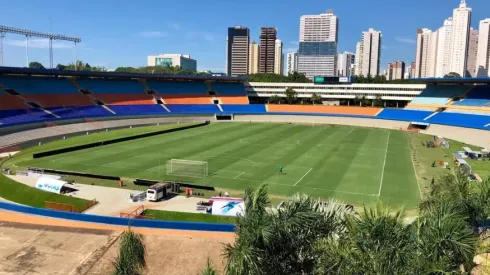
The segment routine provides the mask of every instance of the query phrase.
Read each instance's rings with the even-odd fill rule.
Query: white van
[[[165,183],[161,182],[163,183],[158,183],[153,185],[148,188],[147,192],[147,196],[146,196],[148,201],[156,202],[163,198],[167,196],[167,190],[170,186],[170,184],[169,183]]]

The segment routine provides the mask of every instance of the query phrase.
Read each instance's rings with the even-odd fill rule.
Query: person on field
[[[284,166],[280,165],[279,170],[279,175],[282,175],[283,173],[283,167]]]

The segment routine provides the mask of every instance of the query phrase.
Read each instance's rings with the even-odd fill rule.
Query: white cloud
[[[140,36],[146,38],[151,38],[164,37],[168,36],[168,34],[167,32],[159,31],[143,31],[139,33]]]
[[[382,45],[381,48],[386,50],[391,49],[393,48],[390,46]]]
[[[216,38],[216,35],[212,33],[208,32],[196,32],[192,31],[187,33],[187,37],[189,38],[201,40],[205,40],[211,42],[215,42]]]
[[[179,24],[175,23],[170,23],[172,24],[169,24],[171,28],[175,29],[175,30],[179,31],[181,30],[181,26]]]
[[[298,49],[296,48],[284,48],[283,51],[285,53],[293,52],[297,52]]]
[[[29,38],[28,43],[29,48],[36,48],[45,49],[49,48],[49,39],[30,39]],[[74,44],[70,42],[60,41],[53,40],[52,45],[53,49],[72,49],[74,46]],[[4,39],[4,44],[17,47],[25,47],[26,43],[25,39],[6,39],[5,41]]]
[[[297,41],[290,41],[291,44],[295,45],[299,45],[299,42]]]
[[[395,40],[401,43],[416,44],[416,40],[410,38],[402,37],[395,37]]]

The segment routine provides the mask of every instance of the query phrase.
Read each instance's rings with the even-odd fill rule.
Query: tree
[[[373,99],[374,106],[379,107],[384,107],[384,101],[382,99],[381,95],[377,94],[375,97],[374,101]]]
[[[113,264],[115,269],[114,274],[117,275],[138,275],[142,274],[144,269],[146,265],[145,255],[146,253],[146,249],[142,235],[141,235],[130,230],[130,227],[128,230],[123,232],[120,237],[120,243],[119,252]]]
[[[360,106],[361,102],[361,98],[357,95],[356,95],[353,100],[354,105],[356,106]]]
[[[283,98],[280,97],[276,95],[272,96],[271,96],[268,101],[268,104],[281,104],[283,102]]]
[[[311,99],[310,99],[312,104],[322,104],[323,102],[322,97],[315,93],[313,93],[311,97]]]
[[[33,61],[35,62],[30,62],[28,66],[29,68],[40,69],[45,69],[45,68],[41,63],[37,62]]]
[[[289,104],[293,104],[297,102],[297,93],[293,88],[289,87],[288,87],[285,92],[286,98],[287,103]]]
[[[461,78],[461,75],[455,72],[451,72],[447,74],[443,77],[446,78]]]
[[[67,66],[60,64],[59,63],[56,67],[57,70],[65,70]]]
[[[216,271],[209,258],[208,257],[207,264],[207,265],[205,269],[201,274],[202,275],[217,275],[218,273]]]

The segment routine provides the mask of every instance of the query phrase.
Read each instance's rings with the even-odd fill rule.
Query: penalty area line
[[[305,176],[306,178],[306,174],[307,175],[311,172],[312,168],[310,168],[297,182],[292,186],[296,186]]]
[[[389,143],[391,131],[390,131],[388,135],[386,148],[385,153],[384,159],[382,172],[380,181],[380,185],[378,193],[378,197],[380,197],[381,193],[382,187],[384,176],[385,168],[386,164],[386,160],[387,154]]]
[[[242,172],[242,173],[235,177],[234,178],[234,179],[238,179],[238,178],[246,173],[247,172]]]

